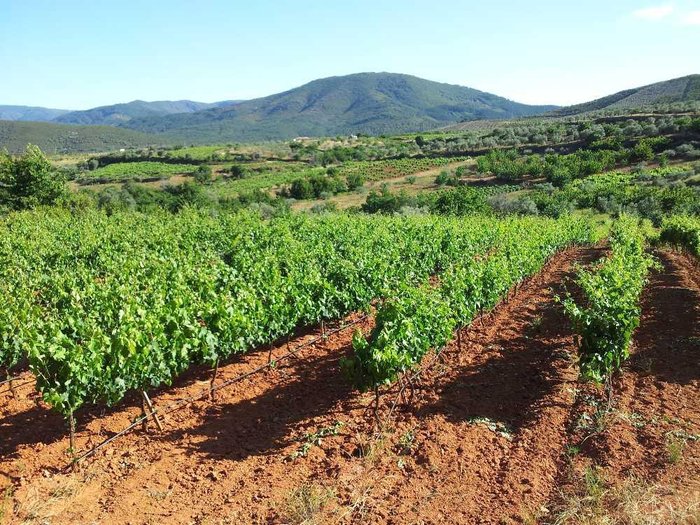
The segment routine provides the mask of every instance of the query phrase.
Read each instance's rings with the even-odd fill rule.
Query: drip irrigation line
[[[152,411],[143,414],[134,420],[131,424],[114,435],[106,439],[73,459],[70,464],[65,467],[64,471],[83,460],[92,456],[102,449],[149,419],[159,415],[165,416],[178,410],[188,404],[210,396],[212,392],[220,390],[249,377],[267,368],[273,367],[280,362],[296,356],[298,351],[358,324],[368,318],[370,314],[364,314],[359,318],[302,344],[290,350],[281,356],[266,363],[217,385],[204,389],[200,393],[177,400],[162,408],[156,407]]]
[[[11,377],[8,377],[7,379],[0,381],[0,386],[2,386],[13,381],[17,380],[21,378],[21,376],[15,376]]]
[[[13,391],[11,390],[16,390],[27,385],[31,384],[35,382],[35,378],[32,378],[16,385],[12,385],[12,387],[5,391],[1,392],[0,393],[4,394]]]

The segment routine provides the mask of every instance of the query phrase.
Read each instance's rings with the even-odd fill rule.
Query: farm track
[[[434,365],[424,371],[416,402],[400,406],[378,436],[369,410],[372,396],[355,393],[339,373],[338,360],[350,349],[351,329],[301,352],[300,358],[219,391],[215,402],[199,401],[165,419],[165,432],[132,432],[71,473],[58,472],[66,462],[67,435],[62,420],[24,395],[15,400],[0,395],[0,507],[5,492],[5,523],[290,523],[299,500],[315,498],[324,504],[316,523],[518,523],[556,496],[562,473],[568,469],[565,452],[576,410],[577,369],[571,357],[575,351],[569,324],[552,298],[563,291],[562,281],[573,276],[573,263],[589,263],[603,253],[598,249],[574,249],[555,256],[540,275],[525,283],[515,295],[490,316],[462,331],[463,351],[451,342]],[[698,415],[697,364],[667,360],[658,340],[671,334],[694,343],[689,331],[698,327],[698,300],[688,293],[688,267],[680,255],[663,252],[668,271],[655,276],[644,302],[644,318],[636,341],[639,349],[622,379],[620,403],[638,403],[634,410],[676,409],[683,402],[689,419]],[[89,416],[79,430],[77,446],[82,449],[123,428],[141,412],[136,403]],[[199,371],[153,397],[157,405],[198,392],[208,382],[208,372]],[[606,450],[624,446],[613,431],[607,445],[594,439],[590,445],[615,468],[646,469],[658,459],[627,461]],[[219,370],[220,382],[267,362],[266,350],[246,355]],[[643,356],[658,359],[659,376],[645,376],[650,385],[669,382],[668,389],[644,391],[645,379],[634,372]],[[386,394],[380,414],[385,418],[396,395]],[[305,436],[325,429],[328,435],[320,441]],[[681,384],[676,376],[682,372],[695,375]],[[669,309],[680,317],[665,325]],[[371,319],[359,325],[365,331],[372,329]],[[685,307],[680,313],[676,302],[683,295]],[[640,436],[639,446],[652,438]],[[297,337],[298,344],[313,334]]]

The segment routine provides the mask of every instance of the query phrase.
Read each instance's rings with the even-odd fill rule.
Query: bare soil
[[[563,494],[576,492],[578,482],[594,469],[603,482],[604,490],[615,490],[633,483],[644,488],[643,498],[652,501],[653,507],[641,507],[637,512],[646,514],[644,523],[700,523],[700,273],[697,259],[685,253],[665,250],[657,254],[663,270],[653,274],[643,296],[640,326],[635,335],[631,357],[612,385],[612,399],[603,391],[587,385],[583,387],[572,423],[571,445],[577,448],[569,469],[562,472]],[[683,520],[664,513],[666,508],[683,514]],[[619,522],[626,523],[630,515],[617,515]]]
[[[574,343],[569,324],[554,299],[574,272],[574,263],[589,263],[602,254],[600,249],[573,249],[554,257],[541,274],[528,281],[492,314],[461,332],[461,347],[453,340],[439,356],[428,356],[413,398],[403,400],[396,387],[382,395],[377,426],[372,412],[373,394],[355,392],[339,371],[339,360],[351,350],[351,328],[300,351],[298,359],[291,359],[219,391],[215,400],[199,400],[164,418],[164,431],[136,429],[72,470],[66,471],[68,440],[65,423],[31,395],[31,386],[20,387],[15,398],[0,387],[0,523],[157,523],[176,524],[271,523],[488,524],[545,522],[582,470],[595,461],[616,482],[631,473],[645,478],[692,485],[698,479],[698,442],[687,437],[700,434],[700,408],[698,342],[700,295],[689,256],[666,251],[661,256],[666,269],[654,277],[644,298],[642,326],[637,334],[633,358],[616,383],[615,414],[603,431],[588,438],[573,459],[570,450],[585,437],[575,423],[590,406],[583,399],[600,399],[600,391],[578,383]],[[127,426],[140,412],[139,400],[134,398],[113,409],[91,409],[79,414],[77,447],[84,450]],[[210,370],[195,370],[170,388],[151,393],[156,406],[197,393],[208,386]],[[219,369],[218,383],[267,363],[267,348],[245,355]],[[684,443],[680,460],[669,463],[667,433],[678,430]],[[319,335],[311,332],[292,339],[292,347]],[[366,332],[372,328],[371,317],[357,325]],[[285,344],[273,349],[273,357],[284,354]]]

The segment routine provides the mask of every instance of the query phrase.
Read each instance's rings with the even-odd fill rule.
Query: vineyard
[[[97,169],[93,171],[85,172],[76,180],[81,184],[97,184],[133,181],[141,182],[154,180],[167,179],[174,175],[181,174],[191,174],[196,170],[196,166],[185,164],[173,164],[158,162],[127,162],[111,164]]]
[[[341,317],[387,295],[390,290],[410,287],[435,274],[447,273],[452,303],[461,302],[457,293],[474,300],[458,320],[464,325],[475,312],[493,307],[498,297],[526,275],[537,270],[547,256],[569,244],[588,240],[591,230],[582,223],[532,219],[508,219],[488,228],[486,220],[415,219],[410,221],[386,218],[283,219],[267,223],[247,214],[214,219],[195,213],[184,213],[175,219],[156,216],[129,215],[80,217],[39,212],[14,215],[3,223],[2,271],[18,278],[2,282],[3,290],[1,364],[9,371],[26,359],[45,401],[68,417],[85,403],[117,404],[131,390],[147,390],[168,383],[193,364],[215,362],[272,342],[298,328]],[[497,248],[496,253],[474,268],[459,265]],[[423,346],[408,345],[412,361],[418,363]],[[485,280],[475,292],[466,274]],[[451,333],[455,323],[446,318],[441,333]],[[541,232],[542,237],[531,237],[533,228]]]
[[[239,410],[208,419],[213,408],[239,398],[270,414],[262,417],[276,444],[290,429],[275,421],[305,421],[301,436],[282,446],[281,461],[304,462],[326,447],[355,441],[343,428],[382,425],[402,406],[394,433],[400,460],[414,465],[410,450],[431,446],[428,435],[416,436],[422,418],[433,422],[431,402],[452,409],[465,403],[472,437],[464,441],[441,423],[440,440],[451,439],[461,447],[491,440],[490,432],[517,457],[520,424],[543,433],[534,450],[563,435],[551,435],[557,417],[576,409],[575,398],[563,397],[543,413],[542,428],[518,418],[527,391],[541,389],[537,362],[531,364],[527,354],[560,331],[576,334],[577,344],[565,343],[568,352],[576,356],[577,373],[563,384],[576,385],[576,375],[619,391],[636,332],[645,330],[643,293],[662,264],[647,254],[656,241],[693,248],[696,221],[689,217],[668,218],[657,235],[648,224],[627,216],[617,220],[604,240],[599,227],[582,218],[391,216],[343,215],[292,215],[265,221],[255,213],[214,214],[188,209],[177,214],[124,212],[111,214],[44,209],[9,214],[0,224],[0,266],[9,279],[1,279],[0,364],[17,387],[2,394],[12,407],[24,403],[27,379],[37,392],[35,401],[71,423],[44,425],[40,411],[34,416],[42,437],[34,437],[54,451],[54,463],[64,469],[77,454],[96,468],[108,461],[113,439],[151,449],[134,429],[160,412],[157,426],[163,434],[216,427],[216,443],[245,450],[250,427]],[[506,369],[490,364],[503,344],[516,345],[525,360]],[[482,378],[461,394],[448,384],[475,371]],[[498,409],[491,407],[484,389],[514,390]],[[537,335],[503,343],[511,330],[529,332],[520,319],[531,319]],[[22,434],[17,426],[16,437],[0,446],[0,453],[9,454]],[[446,384],[443,402],[430,393],[432,383]],[[242,452],[246,464],[256,465],[261,455]],[[70,428],[70,455],[59,437]],[[190,380],[193,373],[209,386],[203,390]],[[415,402],[428,415],[411,415]],[[395,469],[383,460],[372,469]],[[334,364],[317,369],[322,356]],[[504,471],[505,480],[526,473]],[[93,419],[107,407],[115,414]],[[589,258],[584,266],[571,265],[585,256]],[[197,403],[212,407],[200,415]],[[291,388],[287,399],[277,388]],[[340,463],[353,465],[352,453]],[[3,425],[15,426],[11,415]]]
[[[700,218],[689,216],[672,216],[664,220],[661,231],[661,239],[672,244],[684,246],[696,256],[700,256]]]
[[[0,2],[0,53],[3,57],[0,105],[0,525],[700,525],[700,74],[696,71],[700,0],[653,2],[447,2],[443,5],[412,2],[160,2]],[[665,70],[686,76],[659,81]]]
[[[371,181],[377,181],[385,179],[404,176],[445,166],[452,163],[469,160],[469,157],[453,157],[451,158],[440,157],[436,158],[405,158],[390,160],[366,161],[352,162],[340,168],[340,175],[345,176],[355,174],[359,174]]]
[[[635,397],[624,384],[642,384],[657,362],[671,366],[652,387],[676,382],[688,393],[670,398],[654,392],[675,415],[640,442],[664,439],[649,450],[676,457],[700,435],[691,422],[695,408],[682,402],[694,396],[699,300],[696,166],[690,164],[585,175],[598,154],[520,157],[513,151],[476,160],[493,164],[488,170],[535,171],[537,161],[576,173],[561,185],[469,175],[463,159],[407,158],[371,162],[351,160],[332,166],[277,160],[211,166],[150,161],[126,162],[110,157],[82,161],[78,181],[145,181],[180,173],[194,174],[192,181],[159,189],[133,184],[109,188],[90,206],[91,192],[70,195],[41,151],[30,147],[22,157],[0,156],[5,208],[0,224],[0,362],[1,456],[0,464],[13,474],[0,490],[19,488],[26,463],[37,455],[36,473],[47,461],[40,448],[46,446],[58,480],[87,467],[97,469],[120,448],[136,442],[152,458],[151,438],[187,444],[175,435],[209,433],[197,445],[225,458],[235,470],[238,457],[256,473],[270,450],[281,450],[278,476],[288,461],[302,463],[333,443],[344,448],[318,465],[343,465],[352,472],[379,447],[384,465],[365,464],[366,475],[417,472],[432,490],[463,486],[461,469],[446,485],[433,476],[453,466],[429,457],[436,438],[459,466],[468,442],[472,467],[499,481],[499,492],[483,486],[478,493],[499,501],[509,489],[521,505],[560,504],[551,490],[570,479],[555,459],[570,450],[596,461],[593,446],[605,446],[607,421],[660,421],[642,405],[631,416],[624,407]],[[541,487],[532,500],[516,481],[530,475],[517,464],[520,446],[528,458],[543,458],[536,470]],[[294,213],[291,201],[323,200],[307,213]],[[262,522],[282,520],[287,511],[269,507]],[[478,426],[505,442],[484,449],[494,436],[479,435]],[[353,207],[345,214],[336,213],[333,198]],[[269,431],[247,437],[260,420]],[[314,471],[338,490],[337,480],[327,478],[329,471]],[[400,178],[422,171],[420,181]],[[499,452],[485,464],[476,458]],[[174,470],[158,460],[156,469]],[[674,361],[662,353],[673,347]]]

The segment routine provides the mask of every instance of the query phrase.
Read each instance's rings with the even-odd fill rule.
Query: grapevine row
[[[9,369],[26,358],[45,401],[67,416],[86,403],[117,403],[128,391],[145,390],[168,383],[193,364],[208,363],[269,343],[302,327],[343,316],[351,311],[368,307],[371,301],[404,284],[418,282],[450,266],[456,259],[489,251],[500,238],[500,233],[520,220],[502,221],[502,227],[491,227],[492,219],[478,219],[342,217],[311,218],[291,217],[266,222],[251,213],[212,217],[195,211],[172,215],[117,214],[110,217],[94,212],[76,216],[56,211],[15,213],[1,223],[0,265],[7,278],[0,281],[0,292],[6,300],[0,307],[0,364]]]
[[[563,300],[565,310],[572,321],[575,333],[580,337],[580,369],[583,379],[604,382],[619,368],[629,355],[629,348],[633,333],[639,324],[640,312],[639,300],[647,279],[648,272],[655,264],[653,259],[645,253],[646,235],[636,220],[629,217],[622,217],[614,224],[610,238],[610,255],[590,270],[580,270],[577,276],[577,282],[582,291],[582,300],[577,301],[570,296]]]
[[[695,255],[700,257],[700,218],[692,216],[674,216],[664,219],[662,224],[660,237],[662,241],[683,246],[689,250]]]
[[[570,245],[590,242],[593,234],[589,224],[579,220],[541,221],[534,223],[521,222],[509,229],[493,252],[474,257],[469,254],[457,260],[440,277],[440,285],[434,286],[427,282],[418,288],[405,283],[377,311],[375,328],[367,338],[357,331],[353,341],[354,355],[344,361],[343,366],[359,388],[369,389],[392,383],[401,375],[417,367],[429,349],[440,349],[450,340],[455,329],[470,324],[478,313],[492,309],[513,286],[540,270],[547,260],[556,252]]]

